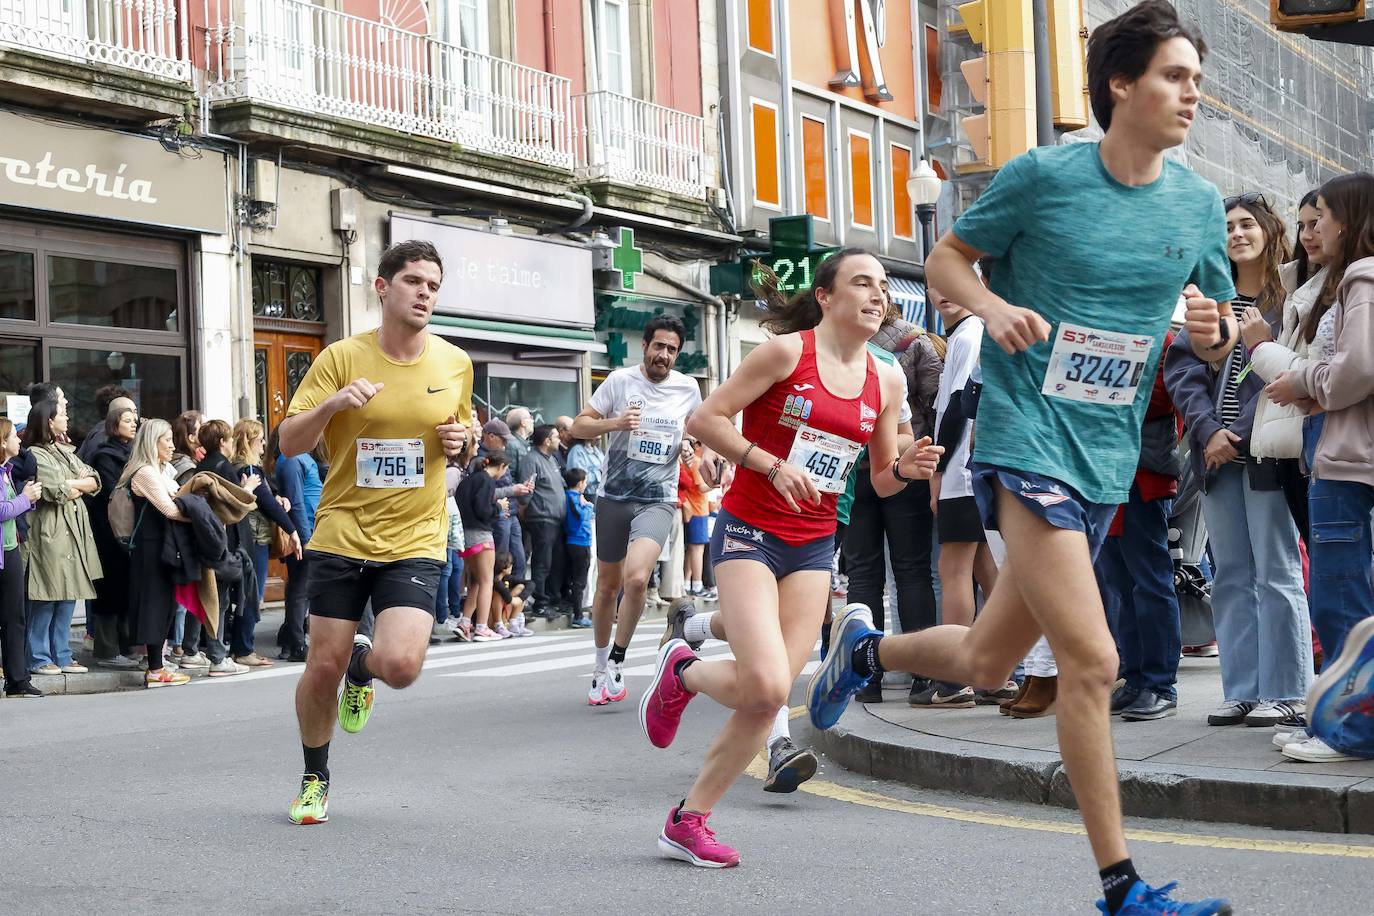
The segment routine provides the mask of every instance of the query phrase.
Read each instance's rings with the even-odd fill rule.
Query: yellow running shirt
[[[383,352],[373,330],[331,344],[318,356],[291,400],[288,417],[314,408],[359,377],[385,386],[362,409],[344,409],[330,418],[321,439],[330,464],[316,515],[316,525],[309,548],[354,559],[384,562],[418,558],[445,560],[448,524],[445,497],[445,460],[436,428],[452,416],[471,429],[473,372],[470,356],[437,335],[428,335],[424,353],[410,362],[395,361]]]

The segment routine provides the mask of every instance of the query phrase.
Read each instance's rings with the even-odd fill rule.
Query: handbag
[[[278,560],[294,555],[294,548],[291,535],[278,525],[274,523],[269,523],[271,528],[270,539],[268,546],[268,553],[269,559]]]

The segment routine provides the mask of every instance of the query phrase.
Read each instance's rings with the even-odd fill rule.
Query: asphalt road
[[[285,817],[302,768],[291,703],[298,667],[150,692],[49,698],[0,704],[0,914],[419,914],[817,913],[1018,914],[1091,913],[1100,888],[1073,812],[918,791],[851,776],[828,760],[804,793],[765,795],[758,778],[741,779],[711,819],[720,837],[742,851],[738,869],[708,871],[658,857],[655,840],[669,807],[682,797],[725,712],[704,697],[691,704],[674,747],[656,751],[642,736],[635,716],[662,623],[645,625],[628,659],[630,700],[597,710],[584,705],[592,652],[588,633],[553,634],[497,644],[439,646],[418,684],[401,693],[379,688],[374,717],[363,734],[333,739],[330,823],[296,828]],[[1374,840],[1207,824],[1136,821],[1129,826],[1152,834],[1132,845],[1137,867],[1154,884],[1177,879],[1192,895],[1227,894],[1242,914],[1368,914],[1374,885]]]

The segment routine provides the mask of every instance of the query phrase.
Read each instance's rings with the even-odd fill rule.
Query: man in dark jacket
[[[536,426],[530,441],[532,446],[522,459],[517,474],[521,480],[534,480],[534,488],[523,510],[522,524],[532,540],[529,564],[535,615],[547,618],[555,615],[561,572],[564,565],[562,528],[566,507],[561,471],[555,456],[559,442],[553,425]]]
[[[115,538],[108,519],[108,505],[131,454],[132,442],[117,435],[107,435],[92,451],[89,463],[100,476],[101,488],[95,495],[86,497],[90,524],[105,575],[95,582],[97,597],[91,604],[91,627],[95,643],[95,664],[101,667],[125,669],[137,668],[139,664],[128,656],[133,644],[133,618],[129,606],[129,555]],[[108,425],[103,421],[99,428],[104,433]]]

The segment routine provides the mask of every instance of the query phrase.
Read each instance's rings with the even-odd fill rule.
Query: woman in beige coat
[[[50,400],[32,406],[22,442],[36,460],[37,479],[43,491],[30,521],[28,537],[24,545],[28,571],[27,594],[30,601],[29,651],[30,671],[44,674],[85,673],[87,668],[74,662],[70,646],[71,623],[76,600],[95,598],[94,580],[103,575],[83,496],[97,493],[101,486],[98,474],[78,458],[73,447],[65,443],[68,419],[65,408]]]

